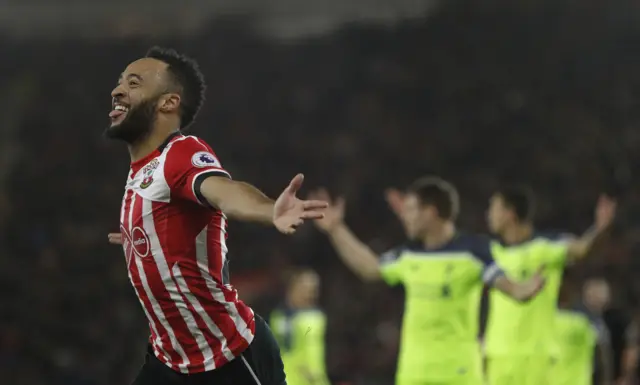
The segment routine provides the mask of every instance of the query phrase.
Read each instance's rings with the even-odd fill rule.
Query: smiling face
[[[158,114],[158,110],[163,104],[163,97],[167,92],[169,81],[168,77],[167,64],[159,60],[148,58],[143,58],[132,63],[128,66],[119,78],[118,84],[111,94],[112,98],[112,109],[109,115],[111,123],[104,133],[110,138],[122,140],[128,143],[133,143],[141,140],[150,134]]]

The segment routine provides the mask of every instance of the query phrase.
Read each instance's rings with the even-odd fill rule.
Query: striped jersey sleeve
[[[172,197],[176,197],[195,202],[208,207],[210,206],[200,191],[201,184],[207,178],[211,176],[219,176],[231,178],[230,174],[223,168],[218,158],[211,148],[205,142],[198,138],[190,136],[172,143],[168,153],[165,168],[165,177],[170,188]]]

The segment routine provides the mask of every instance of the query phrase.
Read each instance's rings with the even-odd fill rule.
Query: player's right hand
[[[325,232],[329,232],[344,222],[345,210],[345,201],[343,197],[340,197],[333,199],[325,188],[320,188],[310,193],[308,199],[324,201],[329,203],[329,207],[325,209],[323,218],[314,220],[314,222],[319,229]]]
[[[121,233],[109,233],[108,236],[109,243],[114,244],[121,245],[123,244],[122,235]]]

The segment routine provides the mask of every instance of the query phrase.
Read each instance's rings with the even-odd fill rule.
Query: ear
[[[158,107],[161,112],[166,113],[170,113],[175,112],[180,108],[181,99],[179,95],[174,93],[170,93],[162,96],[158,102]]]

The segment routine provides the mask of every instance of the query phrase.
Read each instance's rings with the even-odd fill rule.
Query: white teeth
[[[114,111],[115,110],[126,112],[128,109],[128,108],[122,105],[115,105],[114,107]]]

